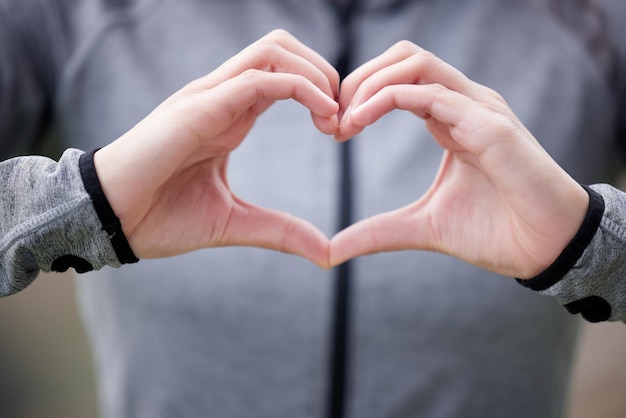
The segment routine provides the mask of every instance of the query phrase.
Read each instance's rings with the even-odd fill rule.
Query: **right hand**
[[[554,161],[515,115],[503,98],[494,91],[471,80],[452,66],[414,44],[405,41],[400,42],[369,62],[358,68],[343,81],[339,101],[344,114],[337,138],[342,141],[352,137],[388,113],[397,109],[408,111],[425,120],[431,134],[445,151],[438,173],[429,189],[414,202],[404,207],[363,220],[338,233],[330,242],[330,265],[336,265],[357,256],[385,251],[414,250],[435,251],[451,255],[477,266],[503,275],[530,279],[549,266],[573,238],[584,219],[589,202],[586,191]]]
[[[332,66],[320,56],[286,32],[280,30],[272,32],[242,51],[206,76],[192,82],[166,100],[141,122],[117,140],[95,154],[96,169],[106,196],[120,220],[125,234],[137,258],[150,258],[171,256],[201,248],[224,246],[256,246],[300,255],[323,267],[328,265],[328,238],[308,222],[286,213],[256,206],[239,199],[229,188],[226,172],[228,156],[245,138],[259,115],[277,100],[294,99],[310,109],[315,126],[324,133],[334,135],[337,131],[339,76]]]

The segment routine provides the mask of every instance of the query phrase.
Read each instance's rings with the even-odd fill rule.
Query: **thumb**
[[[330,267],[335,266],[355,257],[382,252],[416,249],[426,249],[429,242],[427,234],[428,229],[421,226],[425,225],[423,218],[420,214],[410,207],[405,207],[371,217],[356,223],[336,234],[330,241],[329,256]]]
[[[328,252],[329,240],[317,227],[302,219],[287,213],[258,206],[236,199],[238,204],[234,208],[224,235],[225,245],[240,246],[250,246],[270,249],[303,257],[323,268],[328,268]]]

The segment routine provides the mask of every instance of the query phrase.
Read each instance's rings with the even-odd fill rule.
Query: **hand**
[[[330,264],[335,265],[358,255],[408,249],[429,250],[450,254],[475,265],[504,275],[525,278],[533,277],[552,263],[575,234],[585,215],[588,203],[587,193],[554,162],[511,111],[503,98],[493,91],[470,80],[458,71],[431,54],[408,42],[401,42],[353,72],[342,83],[339,103],[343,117],[336,138],[342,141],[351,137],[394,109],[407,110],[424,119],[435,140],[445,149],[439,172],[429,190],[417,201],[405,207],[361,221],[342,231],[330,241]]]
[[[230,190],[227,179],[227,162],[229,154],[243,141],[259,115],[277,100],[293,98],[310,109],[314,124],[325,134],[337,133],[337,122],[339,77],[335,69],[320,56],[283,31],[275,31],[250,46],[208,75],[189,84],[166,100],[129,132],[95,154],[96,169],[106,195],[121,224],[133,250],[140,259],[170,256],[205,247],[230,246],[257,246],[300,255],[326,268],[328,260],[328,238],[308,222],[285,213],[255,206],[240,199]]]

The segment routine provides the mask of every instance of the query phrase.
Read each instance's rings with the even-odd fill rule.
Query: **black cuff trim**
[[[526,280],[517,279],[518,283],[533,290],[538,291],[547,289],[555,284],[559,281],[567,274],[580,258],[593,238],[599,226],[603,216],[605,208],[604,200],[600,194],[596,192],[588,186],[583,186],[589,195],[589,206],[582,224],[576,235],[555,261],[545,270],[533,278]]]
[[[133,252],[123,232],[121,224],[110,205],[103,191],[95,168],[94,157],[95,153],[98,149],[80,155],[79,164],[81,177],[85,188],[92,200],[97,215],[103,226],[102,230],[106,231],[119,261],[123,264],[135,263],[139,261]]]
[[[584,319],[592,323],[604,322],[610,319],[612,311],[610,304],[603,298],[596,296],[590,296],[564,305],[570,314],[582,314]]]

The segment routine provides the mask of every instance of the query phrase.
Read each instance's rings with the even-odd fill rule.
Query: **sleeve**
[[[573,240],[554,263],[538,276],[528,280],[517,280],[524,286],[548,296],[554,297],[572,314],[582,314],[583,318],[591,322],[612,321],[626,321],[626,194],[606,184],[585,187],[590,195],[590,204],[583,224]]]
[[[71,148],[64,153],[58,163],[47,158],[34,156],[14,158],[0,163],[0,297],[21,291],[32,282],[40,271],[64,271],[71,267],[80,273],[101,268],[107,265],[115,267],[137,261],[121,229],[120,223],[104,196],[93,165],[93,152],[85,154]]]

